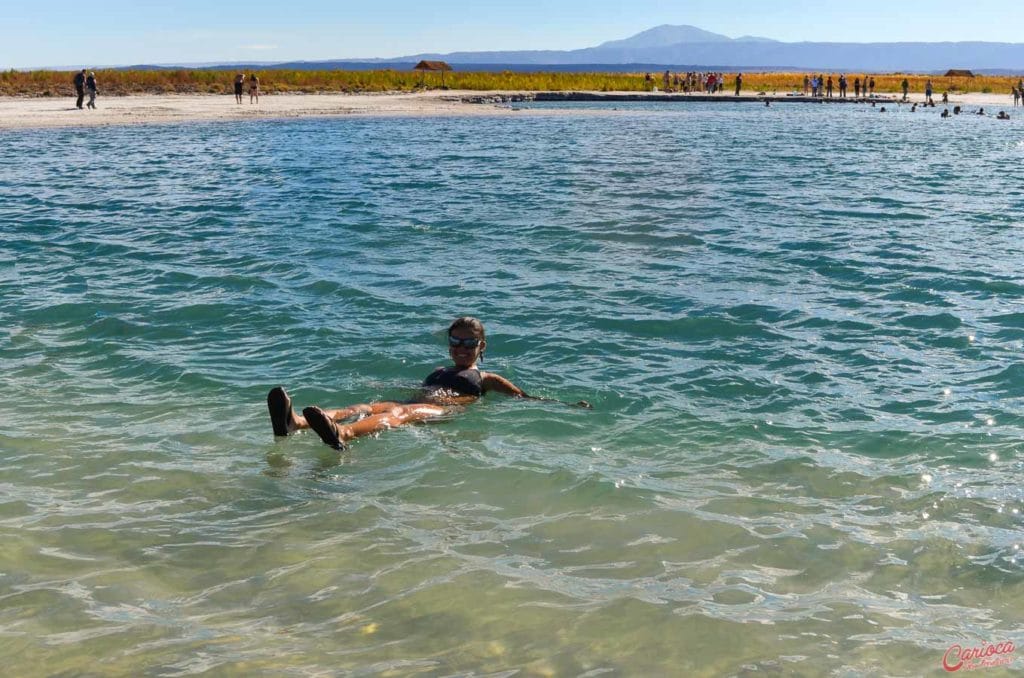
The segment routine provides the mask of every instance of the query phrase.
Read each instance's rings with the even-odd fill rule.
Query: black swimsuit
[[[454,366],[447,368],[439,368],[426,377],[422,386],[438,387],[455,392],[459,395],[468,396],[482,396],[484,392],[480,370],[476,369],[466,369],[460,370]]]

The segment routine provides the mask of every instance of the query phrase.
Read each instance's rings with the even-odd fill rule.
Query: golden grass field
[[[372,71],[349,71],[257,70],[262,93],[373,92],[410,91],[441,86],[440,73],[427,73],[424,78],[418,72],[383,69]],[[642,91],[648,89],[643,73],[485,72],[454,72],[445,73],[445,83],[450,89],[488,91]],[[104,96],[138,94],[228,94],[233,92],[234,72],[180,69],[155,71],[100,70],[96,72],[99,89]],[[923,93],[927,79],[932,79],[936,95],[944,92],[1010,94],[1020,77],[984,76],[951,78],[913,74],[870,74],[876,81],[875,93],[898,93],[903,79],[908,79],[911,93]],[[22,71],[0,71],[0,96],[68,96],[73,94],[72,73],[61,71]],[[780,73],[744,73],[743,90],[749,92],[781,93],[802,90],[804,73]],[[854,77],[864,78],[864,73],[846,73],[849,83],[848,93],[852,96]],[[733,92],[735,73],[726,73],[726,93]],[[656,85],[661,86],[661,73],[652,73]],[[824,73],[837,79],[837,73]]]

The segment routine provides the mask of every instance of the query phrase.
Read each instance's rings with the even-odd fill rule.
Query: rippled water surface
[[[936,111],[880,113],[866,106],[694,105],[460,119],[344,119],[0,132],[0,645],[7,675],[639,675],[938,675],[947,647],[1012,641],[1024,646],[1024,240],[1024,125],[972,115],[941,121]],[[541,396],[594,402],[593,412],[491,395],[448,422],[395,430],[336,454],[308,433],[274,441],[263,401],[270,386],[286,384],[300,407],[401,398],[446,357],[443,328],[462,313],[483,318],[490,342],[484,365]]]

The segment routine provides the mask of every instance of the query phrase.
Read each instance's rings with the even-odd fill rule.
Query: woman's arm
[[[496,374],[481,371],[481,380],[485,391],[493,390],[513,397],[526,398],[531,398],[524,391],[507,379]]]
[[[520,388],[507,379],[496,374],[481,371],[481,380],[485,391],[493,390],[514,397],[535,400],[550,402],[556,402],[572,406],[583,407],[581,408],[592,409],[592,407],[587,401],[579,401],[575,403],[570,403],[556,399],[534,396],[529,395]]]

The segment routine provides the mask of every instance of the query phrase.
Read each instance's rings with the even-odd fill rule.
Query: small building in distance
[[[944,77],[966,77],[973,78],[974,76],[973,72],[969,70],[957,69],[951,69],[946,72]]]
[[[447,71],[453,71],[452,67],[447,62],[441,61],[422,60],[414,66],[413,70],[417,70],[421,72],[421,83],[425,82],[425,75],[426,71],[441,71],[441,85],[443,89],[445,87],[444,74]]]

